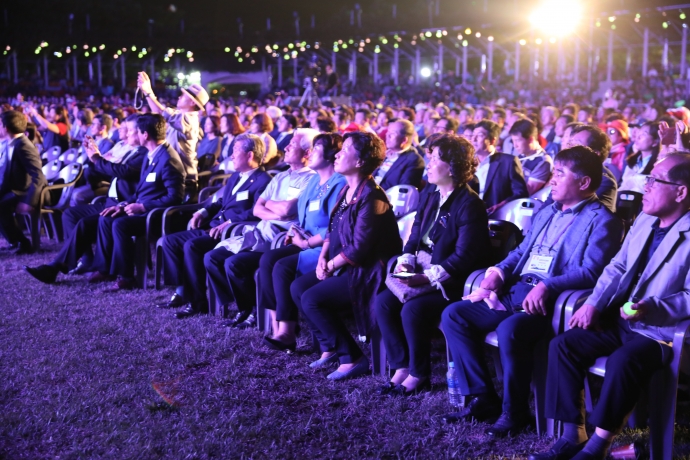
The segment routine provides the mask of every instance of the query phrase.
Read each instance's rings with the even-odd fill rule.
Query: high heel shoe
[[[263,341],[266,346],[271,349],[279,351],[286,351],[292,353],[294,353],[296,349],[296,342],[289,344],[280,341],[273,338],[268,337],[264,337]]]
[[[401,384],[398,385],[389,392],[388,395],[393,397],[408,396],[416,395],[422,392],[431,390],[431,384],[429,378],[412,390],[409,390]]]

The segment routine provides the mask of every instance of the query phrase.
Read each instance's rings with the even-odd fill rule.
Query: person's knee
[[[462,308],[463,302],[455,303],[448,306],[443,312],[441,322],[444,330],[456,329],[458,327],[466,327],[467,323],[460,313]]]
[[[218,257],[215,251],[210,251],[204,255],[204,265],[207,270],[216,270],[223,266],[223,260]]]

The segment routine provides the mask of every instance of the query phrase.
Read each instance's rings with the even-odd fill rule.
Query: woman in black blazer
[[[346,183],[339,196],[331,215],[329,227],[315,271],[297,278],[291,285],[291,294],[295,303],[302,311],[307,322],[319,341],[322,353],[320,359],[311,364],[312,369],[340,362],[338,369],[327,376],[331,380],[341,380],[354,377],[369,372],[369,363],[339,315],[339,310],[352,308],[359,337],[370,337],[372,332],[373,303],[376,295],[383,288],[386,261],[399,252],[402,246],[395,217],[385,193],[375,182],[371,174],[383,161],[385,154],[383,142],[373,133],[353,132],[345,135],[341,151],[336,155],[334,170],[345,177]]]
[[[395,272],[412,272],[417,274],[401,282],[418,289],[425,289],[425,293],[408,299],[404,304],[388,287],[378,295],[376,301],[376,315],[391,365],[396,371],[390,382],[380,388],[380,394],[407,395],[430,387],[430,335],[439,323],[443,309],[451,302],[461,298],[463,285],[468,275],[474,270],[488,265],[487,255],[490,251],[487,214],[484,203],[468,185],[474,176],[475,168],[474,148],[466,139],[448,133],[433,141],[430,147],[432,154],[428,169],[428,184],[422,194],[410,237],[404,249],[404,254],[398,258]]]

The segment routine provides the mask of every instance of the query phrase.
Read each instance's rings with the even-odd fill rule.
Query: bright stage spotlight
[[[423,67],[420,72],[422,77],[427,78],[431,76],[431,69],[427,67]]]
[[[579,24],[582,17],[582,8],[580,2],[576,0],[545,0],[541,5],[529,18],[531,24],[545,33],[550,36],[564,36],[572,33]]]

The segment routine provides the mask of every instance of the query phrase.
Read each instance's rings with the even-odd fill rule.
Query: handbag
[[[437,289],[431,283],[421,284],[423,285],[410,286],[404,283],[399,279],[392,276],[392,273],[389,273],[385,282],[386,286],[403,304],[409,300],[434,291]],[[417,272],[417,268],[421,268],[421,271],[429,269],[431,266],[431,254],[421,250],[416,257],[416,263],[415,272]]]

